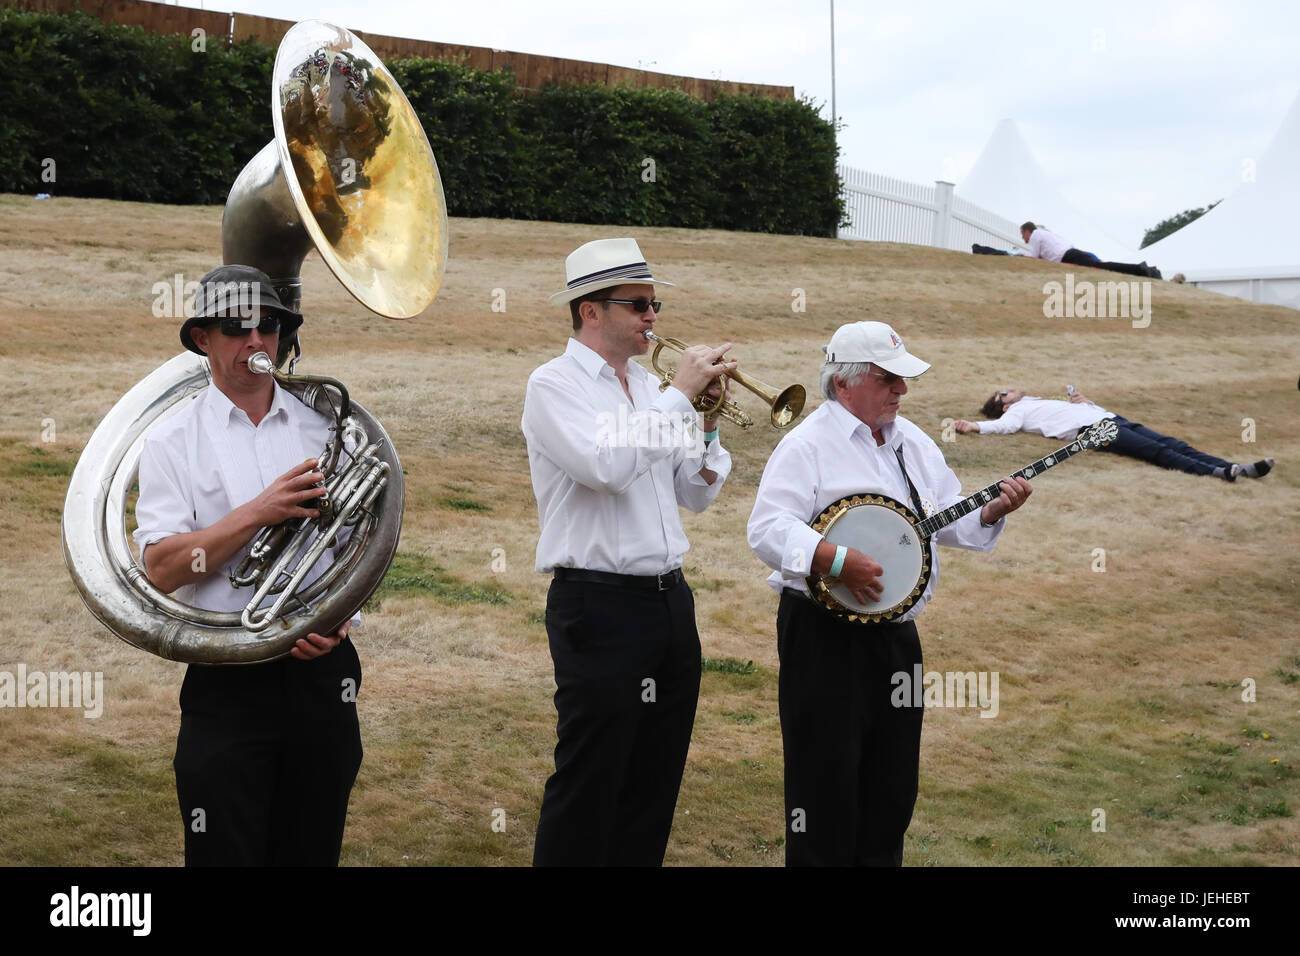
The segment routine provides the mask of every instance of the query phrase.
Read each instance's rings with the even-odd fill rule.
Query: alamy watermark
[[[598,448],[684,448],[688,458],[698,458],[704,454],[704,437],[695,412],[673,413],[654,411],[629,413],[628,406],[622,405],[616,414],[607,411],[599,413],[596,420],[596,443]]]
[[[67,707],[82,709],[84,718],[101,717],[103,709],[103,672],[28,671],[25,664],[19,663],[16,672],[0,670],[0,708],[44,708]]]
[[[922,664],[916,663],[911,673],[900,671],[891,675],[891,684],[895,687],[891,694],[891,705],[897,708],[910,707],[951,707],[956,708],[979,707],[981,718],[995,718],[999,711],[999,672],[922,672]]]
[[[1147,328],[1151,320],[1151,281],[1101,281],[1083,280],[1076,282],[1073,273],[1067,273],[1064,284],[1054,280],[1045,283],[1042,290],[1044,295],[1043,314],[1046,318],[1119,318],[1130,319],[1133,328]]]
[[[67,893],[56,893],[50,897],[50,925],[54,927],[113,927],[130,928],[134,936],[148,936],[151,931],[151,892],[94,893],[81,891],[79,885],[72,885]]]
[[[249,327],[255,324],[260,313],[260,287],[257,283],[243,282],[210,282],[204,285],[197,281],[185,281],[182,273],[176,273],[170,283],[166,281],[155,282],[150,289],[153,295],[152,314],[157,318],[187,319],[199,314],[242,318]]]

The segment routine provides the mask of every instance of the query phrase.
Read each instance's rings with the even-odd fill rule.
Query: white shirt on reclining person
[[[1028,243],[1030,255],[1048,261],[1061,262],[1064,254],[1073,247],[1066,239],[1039,226],[1031,235]]]
[[[1010,434],[1023,431],[1057,439],[1068,440],[1075,438],[1079,430],[1086,428],[1105,418],[1114,418],[1115,414],[1090,402],[1071,403],[1059,400],[1025,396],[1010,406],[998,420],[975,422],[981,434]]]

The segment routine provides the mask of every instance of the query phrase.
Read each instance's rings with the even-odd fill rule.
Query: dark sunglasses
[[[655,314],[659,314],[662,304],[659,300],[652,300],[645,297],[638,297],[634,299],[626,299],[610,298],[595,300],[600,302],[625,304],[630,306],[633,312],[640,314],[652,309]]]
[[[217,325],[223,335],[232,337],[248,336],[254,326],[250,324],[251,320],[235,318],[226,318],[207,323],[209,327]],[[264,336],[279,332],[280,327],[280,318],[276,316],[265,316],[255,326],[260,334]]]

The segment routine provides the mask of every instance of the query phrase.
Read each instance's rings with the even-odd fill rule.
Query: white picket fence
[[[974,242],[1000,248],[1026,248],[1019,235],[1018,225],[953,194],[952,183],[938,181],[932,186],[913,183],[880,174],[841,165],[836,168],[844,187],[845,208],[852,222],[838,231],[839,238],[919,244],[969,252]]]

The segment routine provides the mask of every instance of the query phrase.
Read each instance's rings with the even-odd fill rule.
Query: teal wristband
[[[835,557],[828,571],[828,575],[832,577],[838,577],[842,571],[847,554],[847,547],[843,545],[837,546]]]
[[[706,443],[716,441],[718,438],[718,431],[715,427],[713,431],[705,433],[704,440]]]

